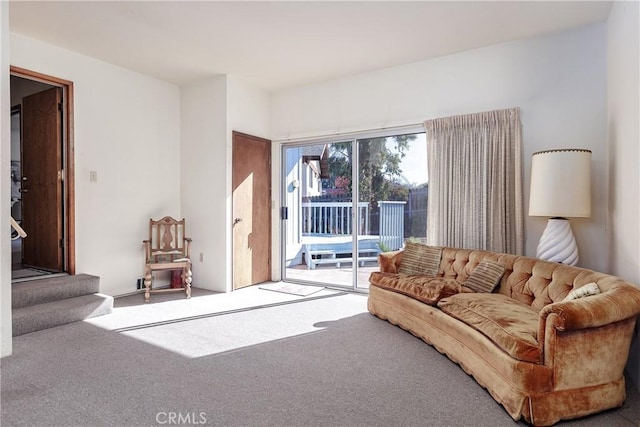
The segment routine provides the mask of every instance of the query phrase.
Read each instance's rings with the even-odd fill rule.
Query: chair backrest
[[[167,216],[157,221],[150,219],[149,226],[150,256],[168,254],[179,254],[185,257],[185,222],[184,218],[179,221],[171,217]]]

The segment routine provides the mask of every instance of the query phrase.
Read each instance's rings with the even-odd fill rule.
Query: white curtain
[[[522,199],[521,125],[519,108],[501,110],[429,120],[425,121],[428,157],[429,191],[427,213],[427,242],[432,245],[488,250],[505,253],[524,254],[524,217]]]

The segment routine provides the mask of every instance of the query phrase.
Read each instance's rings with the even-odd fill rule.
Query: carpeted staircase
[[[12,285],[12,302],[13,336],[21,335],[61,325],[111,313],[113,309],[113,297],[99,293],[99,277],[86,274],[62,276],[16,283]]]

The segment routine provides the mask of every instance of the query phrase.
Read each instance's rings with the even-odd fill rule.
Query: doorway
[[[271,141],[266,139],[253,136],[233,131],[232,144],[232,187],[233,231],[233,291],[238,289],[271,280]]]
[[[283,176],[282,200],[283,206],[283,276],[286,281],[317,284],[367,292],[371,272],[378,270],[377,258],[379,253],[401,249],[407,238],[424,240],[426,235],[427,171],[426,137],[423,130],[413,127],[393,130],[384,133],[355,135],[349,138],[334,138],[318,140],[314,142],[284,144],[282,154]]]
[[[10,88],[11,102],[11,215],[28,234],[23,238],[12,232],[12,282],[28,280],[53,274],[75,274],[73,199],[73,157],[71,128],[72,104],[72,83],[67,81],[11,66]]]

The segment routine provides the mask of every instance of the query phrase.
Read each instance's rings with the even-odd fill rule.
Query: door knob
[[[241,222],[242,222],[242,218],[235,218],[233,222],[233,225],[235,225]]]

